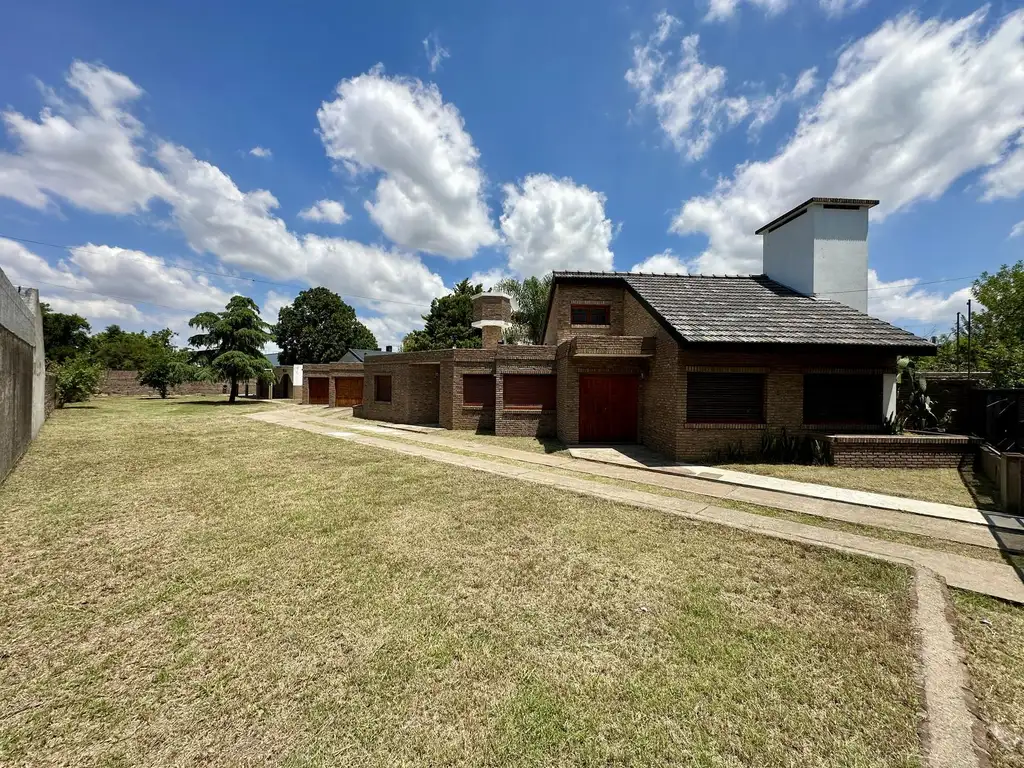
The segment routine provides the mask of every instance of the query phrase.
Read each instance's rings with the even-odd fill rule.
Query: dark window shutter
[[[879,425],[882,420],[882,374],[804,374],[803,424]]]
[[[571,323],[574,325],[610,325],[610,307],[606,305],[571,305]]]
[[[375,378],[375,400],[379,402],[392,402],[392,377],[389,375],[377,375]]]
[[[687,421],[699,423],[746,423],[757,424],[764,423],[764,402],[765,378],[764,374],[730,373],[688,373],[687,378]]]
[[[495,405],[495,376],[488,374],[464,374],[463,379],[463,405],[472,406],[481,406],[492,409]]]
[[[504,375],[503,380],[503,399],[504,407],[508,409],[533,409],[556,410],[556,375]]]

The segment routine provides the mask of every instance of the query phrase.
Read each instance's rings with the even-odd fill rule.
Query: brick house
[[[840,432],[877,431],[896,404],[896,365],[898,356],[935,354],[932,343],[867,314],[867,211],[878,201],[813,198],[757,230],[764,238],[764,274],[746,277],[570,272],[554,272],[542,345],[504,345],[499,342],[512,313],[508,297],[490,292],[474,298],[474,325],[482,330],[483,348],[374,355],[364,360],[361,415],[368,418],[516,435],[556,436],[566,443],[639,442],[673,458],[698,459],[730,446],[754,449],[767,429]]]

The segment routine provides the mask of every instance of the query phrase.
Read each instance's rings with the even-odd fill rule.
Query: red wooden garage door
[[[341,407],[358,405],[362,403],[363,385],[363,378],[351,376],[349,377],[335,377],[336,401],[336,405]]]
[[[639,377],[630,375],[582,375],[579,380],[579,442],[633,442],[637,441]]]
[[[329,379],[325,377],[312,377],[307,379],[307,384],[309,396],[309,404],[327,405],[329,400]]]

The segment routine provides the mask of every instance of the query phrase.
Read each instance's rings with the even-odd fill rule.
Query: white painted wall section
[[[836,300],[862,312],[867,312],[868,264],[868,209],[850,210],[832,209],[816,205],[812,207],[814,227],[813,293],[817,296]]]
[[[882,413],[883,419],[895,418],[897,400],[897,374],[882,374]]]

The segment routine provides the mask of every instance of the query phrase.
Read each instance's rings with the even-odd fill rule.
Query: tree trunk
[[[159,388],[159,393],[162,399],[166,399],[168,395],[168,388],[165,384]]]
[[[229,403],[231,404],[235,403],[238,392],[238,382],[236,378],[232,378],[231,383],[229,399]]]

